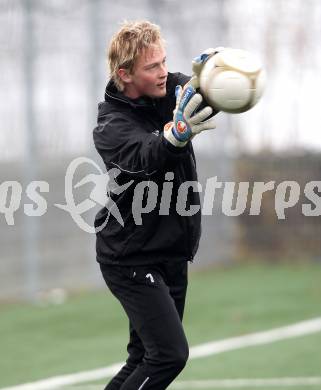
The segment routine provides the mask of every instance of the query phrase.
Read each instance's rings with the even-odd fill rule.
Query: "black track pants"
[[[160,264],[137,266],[119,266],[101,265],[102,273],[107,285],[115,297],[120,301],[129,319],[130,339],[127,348],[129,355],[124,366],[105,388],[105,390],[164,390],[183,369],[188,358],[188,345],[182,325],[187,285],[187,272],[188,266],[187,262],[172,263],[165,262]]]

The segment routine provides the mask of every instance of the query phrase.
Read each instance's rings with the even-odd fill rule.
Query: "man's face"
[[[153,98],[165,96],[166,92],[167,69],[166,60],[166,53],[164,48],[161,43],[157,43],[150,46],[140,54],[137,60],[132,73],[128,75],[128,82],[125,83],[125,87],[124,94],[131,98],[137,98],[141,96],[148,96]]]

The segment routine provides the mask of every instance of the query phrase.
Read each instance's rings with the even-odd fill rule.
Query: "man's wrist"
[[[173,129],[174,123],[172,122],[168,122],[164,127],[164,137],[173,145],[177,147],[183,147],[187,144],[188,140],[186,141],[181,141],[176,138],[173,133]]]

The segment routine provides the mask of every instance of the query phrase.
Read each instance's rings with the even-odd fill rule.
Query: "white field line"
[[[190,358],[198,358],[246,347],[266,344],[281,340],[292,338],[314,333],[321,331],[321,317],[287,326],[270,330],[227,339],[223,340],[206,343],[191,348],[190,353]]]
[[[170,389],[216,389],[226,389],[253,388],[263,387],[266,388],[280,387],[317,386],[321,386],[321,377],[288,377],[284,378],[267,378],[253,379],[255,378],[247,379],[231,379],[209,380],[190,380],[174,382],[170,387]],[[66,390],[100,390],[102,385],[77,385],[68,387]]]
[[[301,336],[314,333],[321,331],[321,317],[301,322],[295,324],[266,331],[207,343],[190,348],[190,359],[198,358],[221,353],[250,346],[261,345],[277,341]],[[73,385],[96,380],[104,379],[112,376],[116,374],[124,363],[117,363],[107,367],[68,375],[59,376],[11,387],[2,388],[1,390],[47,390],[56,389],[63,386],[69,385]]]

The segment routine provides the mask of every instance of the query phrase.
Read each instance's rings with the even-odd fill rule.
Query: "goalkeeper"
[[[113,215],[109,215],[107,206],[99,211],[95,219],[97,260],[107,286],[123,307],[129,320],[129,342],[127,346],[128,357],[124,366],[106,386],[104,390],[157,390],[166,389],[184,367],[188,358],[189,349],[182,324],[188,277],[188,262],[193,260],[199,244],[201,220],[200,209],[195,213],[188,213],[192,206],[200,206],[199,194],[190,188],[184,201],[185,215],[180,215],[176,208],[178,189],[183,182],[197,182],[196,163],[191,139],[201,131],[214,128],[211,108],[202,103],[202,96],[195,91],[198,86],[198,75],[203,63],[209,55],[213,54],[212,49],[194,60],[194,75],[192,79],[180,73],[167,72],[165,46],[158,26],[147,21],[137,22],[125,22],[112,39],[109,47],[108,56],[111,77],[105,91],[105,101],[99,104],[98,124],[93,133],[95,146],[103,160],[108,171],[115,167],[118,171],[117,184],[135,183],[121,193],[111,195],[124,221],[122,226]],[[133,215],[134,190],[137,184],[155,182],[160,190],[167,180],[173,187],[168,212],[161,212],[159,198],[155,209],[142,215],[142,223],[138,225]],[[144,193],[144,201],[156,186],[149,186]],[[204,107],[194,114],[199,105]],[[108,219],[106,226],[100,229]]]

